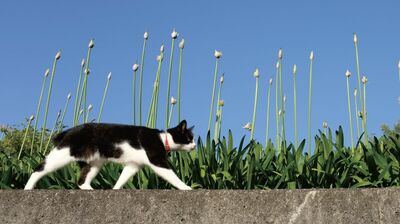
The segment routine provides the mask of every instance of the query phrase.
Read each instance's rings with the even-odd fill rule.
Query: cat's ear
[[[182,120],[178,126],[181,131],[184,132],[187,128],[187,124],[186,120]]]
[[[193,131],[193,130],[195,126],[191,126],[188,130]]]

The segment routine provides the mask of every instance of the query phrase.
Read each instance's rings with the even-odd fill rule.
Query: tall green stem
[[[137,117],[136,112],[136,88],[137,70],[138,67],[135,68],[135,66],[139,66],[136,64],[134,66],[133,72],[134,70],[133,77],[133,124],[135,125],[137,124],[136,117]]]
[[[50,81],[47,98],[46,105],[45,113],[44,117],[44,121],[42,129],[40,145],[39,149],[40,153],[42,150],[44,138],[44,135],[46,131],[47,119],[48,114],[48,110],[50,103],[52,89],[53,81],[55,73],[57,61],[60,59],[60,52],[58,52],[55,57],[54,60],[51,75]]]
[[[223,83],[224,78],[224,74],[222,74],[220,81],[220,87],[218,91],[217,100],[217,113],[215,125],[214,134],[214,139],[216,143],[219,137],[219,133],[218,128],[220,117],[220,107],[221,109],[220,100],[221,94]]]
[[[47,79],[49,73],[49,69],[46,69],[42,85],[40,95],[38,104],[36,112],[35,120],[32,137],[31,146],[30,154],[31,156],[33,151],[35,138],[37,125],[38,123],[38,119],[41,107],[42,99],[42,98],[44,91]]]
[[[268,92],[267,103],[267,116],[266,133],[266,141],[265,145],[266,149],[268,147],[269,135],[269,124],[270,108],[270,95],[272,83],[272,79],[271,77],[269,84]]]
[[[140,77],[139,84],[140,82],[139,95],[139,125],[142,125],[142,89],[143,77],[143,73],[145,62],[145,55],[146,45],[148,37],[148,35],[146,31],[144,37],[144,41],[143,45],[141,58],[140,71]]]
[[[60,132],[61,131],[63,127],[63,123],[66,113],[69,103],[71,97],[71,93],[69,93],[67,97],[67,100],[65,105],[64,108],[61,118],[60,124],[58,129],[57,132]]]
[[[297,124],[297,92],[296,77],[296,73],[297,67],[298,66],[294,65],[293,74],[294,74],[293,78],[294,76],[294,130],[295,146],[296,150],[298,147],[298,141]]]
[[[358,39],[356,33],[354,33],[353,36],[353,40],[355,48],[356,60],[357,73],[358,87],[359,96],[360,104],[361,109],[363,110],[363,108],[364,108],[362,99],[363,99],[361,87],[360,67],[359,62],[358,44]],[[365,131],[364,129],[363,131]]]
[[[85,73],[85,77],[83,89],[83,95],[84,93],[83,100],[84,104],[83,106],[84,110],[84,114],[82,115],[86,118],[87,117],[86,113],[86,109],[87,103],[86,105],[87,99],[87,90],[88,76],[90,72],[89,65],[90,65],[90,61],[91,51],[94,45],[93,40],[91,40],[89,44],[89,46],[87,56]]]
[[[45,147],[43,155],[44,153],[45,155],[50,144],[50,142],[56,129],[59,122],[59,118],[60,118],[61,111],[59,111],[56,118],[53,129],[51,130],[50,135],[48,139]]]
[[[309,85],[309,92],[308,109],[308,156],[311,156],[311,117],[312,93],[312,72],[313,60],[314,56],[313,52],[311,52],[310,57],[310,68]]]
[[[276,143],[278,152],[280,152],[280,148],[279,131],[279,108],[278,94],[279,78],[279,61],[277,62],[276,71],[275,94],[275,103],[276,121]]]
[[[22,143],[20,149],[18,156],[18,161],[20,158],[21,154],[24,147],[25,142],[28,134],[28,132],[30,128],[31,123],[34,118],[33,115],[32,115],[29,120],[26,129]]]
[[[79,98],[81,90],[81,86],[80,86],[82,81],[82,77],[84,70],[85,63],[85,59],[82,59],[80,73],[77,87],[76,92],[75,98],[74,111],[74,117],[73,125],[76,126],[78,122],[78,118],[79,114],[80,106],[79,102],[80,98]]]
[[[211,122],[213,111],[215,97],[216,81],[217,74],[218,70],[218,66],[219,58],[216,58],[215,70],[214,75],[213,88],[211,100],[210,109],[208,125],[208,129],[206,130],[210,131]]]
[[[104,104],[108,89],[109,83],[111,79],[111,71],[108,76],[106,85],[103,96],[101,105],[98,117],[98,123],[100,123],[101,119],[101,117],[103,109]]]
[[[256,119],[257,104],[258,94],[259,78],[259,71],[257,68],[256,71],[255,70],[254,75],[256,79],[255,95],[254,100],[253,116],[251,130],[251,135],[250,139],[253,140],[254,138],[255,123]]]
[[[352,119],[351,106],[350,102],[350,98],[349,81],[349,76],[346,77],[347,91],[348,108],[349,119],[350,135],[351,143],[351,147],[353,154],[354,152],[354,143],[353,136]]]
[[[360,136],[360,132],[359,121],[359,111],[360,111],[358,107],[357,100],[357,88],[355,88],[354,91],[354,96],[355,116],[357,128],[357,140]]]
[[[179,65],[178,76],[178,94],[177,98],[178,108],[178,123],[180,123],[181,119],[181,88],[182,64],[183,50],[183,46],[184,45],[180,44]],[[182,41],[181,42],[182,44]]]
[[[172,70],[173,60],[174,50],[175,38],[172,38],[171,50],[170,55],[169,67],[168,76],[167,90],[166,107],[166,119],[165,117],[166,125],[166,129],[170,128],[169,127],[169,118],[168,120],[169,114],[169,110],[170,90],[171,82]]]
[[[366,118],[367,120],[366,109],[366,82],[367,82],[365,77],[363,77],[363,79],[365,78],[365,81],[363,81],[363,101],[364,99],[363,107],[363,114],[362,119],[363,117],[364,134],[364,144],[367,144],[368,142],[368,138],[367,125]]]

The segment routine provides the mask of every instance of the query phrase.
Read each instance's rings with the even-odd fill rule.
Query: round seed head
[[[220,99],[222,100],[219,100],[218,105],[221,107],[225,106],[224,105],[224,100]]]
[[[35,117],[33,116],[35,115],[31,115],[29,119],[31,121],[33,121]]]
[[[220,58],[222,57],[222,52],[220,51],[215,50],[214,53],[215,58],[219,59]]]
[[[58,60],[59,60],[61,56],[61,52],[59,51],[58,51],[55,56],[55,59]]]
[[[89,104],[88,109],[89,112],[91,112],[93,108],[92,104]]]
[[[282,55],[283,57],[282,53],[282,49],[280,48],[278,52],[278,59],[282,59]]]
[[[310,60],[313,61],[314,57],[314,53],[315,52],[311,51],[310,56]]]
[[[84,67],[85,65],[85,59],[83,58],[81,62],[81,67]]]
[[[163,53],[164,51],[164,44],[162,44],[160,48],[160,53]]]
[[[161,55],[158,55],[156,59],[158,62],[162,62],[163,58],[163,54],[159,54]]]
[[[132,67],[133,71],[137,71],[139,67],[139,65],[135,63]]]
[[[93,48],[94,46],[94,39],[91,39],[88,45],[89,48]]]
[[[71,97],[71,92],[70,91],[68,95],[67,96],[68,101]]]
[[[322,126],[323,128],[327,128],[328,126],[327,122],[325,121],[323,121]]]
[[[108,76],[107,77],[108,80],[111,80],[112,76],[112,72],[109,72]]]
[[[173,106],[174,105],[177,103],[177,100],[173,97],[172,96],[170,102]]]
[[[368,82],[368,81],[365,75],[362,77],[362,83],[365,84]]]
[[[256,69],[253,74],[253,75],[255,78],[259,78],[259,70],[257,67]]]
[[[353,41],[355,44],[359,41],[358,40],[356,33],[353,33]]]
[[[271,79],[270,77],[269,84],[272,85],[273,81],[272,77]]]
[[[45,76],[46,78],[49,74],[49,70],[48,67],[45,71],[44,77]]]
[[[357,96],[357,89],[355,87],[354,92],[354,96]]]
[[[351,75],[351,72],[348,70],[346,70],[345,76],[348,77],[352,76]]]
[[[143,36],[146,41],[149,37],[149,35],[147,31],[143,33],[145,34]]]
[[[293,74],[296,75],[297,71],[297,67],[295,63],[293,67]]]
[[[249,122],[247,123],[242,127],[245,129],[249,130],[249,132],[252,128],[251,124]]]
[[[185,42],[184,39],[181,39],[180,44],[179,42],[179,47],[180,49],[184,49]]]
[[[171,37],[172,39],[176,39],[179,35],[175,30],[174,28],[172,34],[171,32]]]

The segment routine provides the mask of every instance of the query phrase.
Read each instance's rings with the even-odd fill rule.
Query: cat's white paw
[[[186,186],[183,187],[179,190],[194,190],[192,188],[186,185]]]

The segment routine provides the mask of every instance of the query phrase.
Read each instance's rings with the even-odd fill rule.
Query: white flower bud
[[[164,44],[162,44],[160,48],[160,52],[163,53],[164,51]]]
[[[297,67],[295,63],[293,67],[293,74],[296,75],[297,71]]]
[[[284,103],[286,103],[286,95],[284,95],[283,100]]]
[[[176,39],[179,35],[175,30],[175,28],[171,34],[171,38],[173,39]]]
[[[59,60],[61,56],[61,52],[59,51],[58,51],[55,56],[55,59],[58,60]]]
[[[81,67],[84,67],[85,65],[85,59],[83,58],[81,62]]]
[[[311,51],[310,56],[310,60],[313,61],[314,57],[314,53],[315,52]]]
[[[253,75],[255,78],[259,78],[259,70],[257,67],[256,69],[253,74]]]
[[[215,58],[219,59],[220,58],[222,57],[222,52],[220,51],[215,50],[214,54]]]
[[[224,100],[220,99],[222,100],[219,100],[218,105],[221,107],[225,106],[224,105]]]
[[[269,84],[272,85],[273,81],[272,77],[271,79],[270,77]]]
[[[182,49],[184,49],[185,42],[184,39],[182,39],[179,44],[179,48]]]
[[[174,105],[177,103],[177,100],[173,97],[172,96],[170,102],[173,106]]]
[[[93,108],[92,104],[89,104],[88,109],[89,112],[91,112]]]
[[[322,126],[322,127],[326,129],[328,126],[327,122],[325,121],[323,121]]]
[[[143,33],[145,34],[143,36],[146,41],[149,37],[149,35],[147,31]]]
[[[84,111],[82,108],[79,113],[79,115],[82,115]]]
[[[353,33],[353,42],[356,44],[358,41],[356,33]]]
[[[163,54],[161,54],[157,56],[156,60],[159,62],[161,62],[163,59]]]
[[[249,122],[247,123],[242,127],[245,129],[246,129],[250,131],[252,128],[252,126]]]
[[[94,41],[95,40],[91,39],[88,46],[89,48],[93,48],[94,46]]]
[[[33,116],[35,115],[31,115],[29,119],[31,121],[33,121],[35,117]]]
[[[351,72],[348,70],[346,70],[345,76],[348,77],[352,76],[351,75]]]
[[[282,49],[280,48],[278,52],[278,59],[282,59]]]
[[[400,61],[399,59],[398,66],[399,71],[400,69]]]
[[[49,74],[49,69],[47,68],[44,75],[46,78]]]
[[[220,78],[220,83],[222,84],[224,81],[224,76],[223,74]]]
[[[363,84],[366,84],[368,81],[365,75],[362,77],[362,80]]]
[[[280,64],[279,61],[276,63],[276,69],[279,69]]]
[[[139,65],[135,63],[132,67],[132,69],[133,71],[137,71],[139,67]]]
[[[354,96],[357,96],[357,89],[355,87],[354,92]]]
[[[282,114],[282,110],[279,110],[278,115],[281,116]]]
[[[71,92],[70,91],[68,95],[67,96],[68,101],[71,97]]]
[[[109,72],[108,76],[107,77],[108,80],[111,80],[112,76],[112,72]]]

